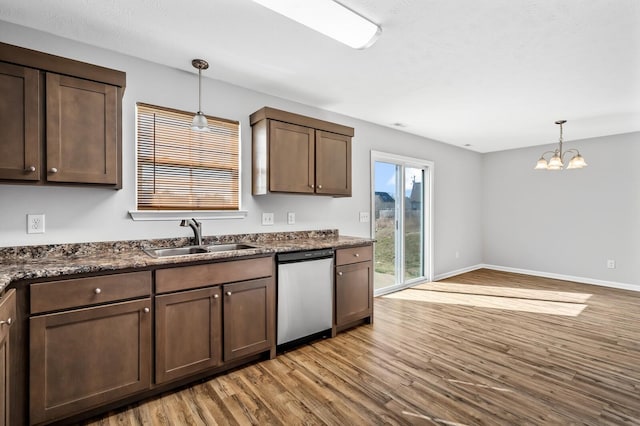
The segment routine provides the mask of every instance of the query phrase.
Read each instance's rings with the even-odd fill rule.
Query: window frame
[[[190,112],[168,107],[160,106],[142,102],[136,102],[135,107],[135,116],[134,120],[135,134],[134,152],[135,200],[136,209],[128,212],[133,221],[178,220],[187,218],[206,219],[234,219],[245,218],[249,212],[242,210],[242,186],[243,182],[242,175],[242,125],[240,121],[221,118],[209,115],[205,115],[209,121],[214,120],[218,120],[226,122],[237,123],[238,127],[238,208],[221,210],[209,209],[138,209],[139,202],[138,169],[139,165],[138,150],[138,136],[139,127],[138,122],[139,106],[161,109],[170,112],[184,114],[191,114]]]

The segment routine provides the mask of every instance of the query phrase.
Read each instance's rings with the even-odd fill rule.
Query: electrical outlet
[[[369,212],[360,212],[359,215],[359,222],[363,223],[367,223],[370,221],[370,217]]]
[[[45,233],[45,214],[27,214],[27,233],[31,234],[38,233]]]
[[[287,215],[287,223],[290,225],[295,224],[295,212],[288,212]]]
[[[274,213],[262,213],[262,225],[269,226],[274,225]]]
[[[608,260],[607,261],[607,268],[611,269],[615,269],[616,265],[615,264],[615,260],[610,259]]]

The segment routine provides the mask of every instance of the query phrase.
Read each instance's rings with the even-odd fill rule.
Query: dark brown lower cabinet
[[[151,333],[152,329],[151,300],[148,298],[31,317],[29,321],[30,333],[30,420],[31,424],[63,418],[149,388],[151,383]]]
[[[224,304],[223,310],[224,322],[224,360],[229,361],[265,351],[274,349],[275,337],[275,283],[273,277],[222,285]]]
[[[221,363],[222,306],[220,286],[196,290],[184,291],[176,293],[156,296],[155,300],[156,314],[155,328],[156,332],[155,355],[156,359],[155,376],[155,382],[159,384],[215,367]]]
[[[336,268],[335,297],[335,304],[336,326],[339,327],[361,319],[369,317],[369,322],[373,314],[373,266],[371,261],[361,262],[338,266]]]
[[[10,425],[9,415],[10,413],[10,398],[11,394],[9,384],[10,373],[9,344],[9,335],[11,326],[15,318],[16,305],[15,298],[15,290],[11,289],[0,299],[0,426]]]

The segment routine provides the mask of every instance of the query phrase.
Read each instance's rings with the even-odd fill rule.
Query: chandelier
[[[559,120],[554,123],[560,125],[560,130],[559,147],[553,151],[548,151],[543,153],[537,163],[534,169],[539,170],[562,170],[564,167],[564,159],[565,155],[571,153],[573,155],[565,169],[577,169],[586,167],[588,165],[577,149],[569,149],[563,152],[563,125],[567,120]],[[551,153],[552,155],[548,161],[544,156]]]

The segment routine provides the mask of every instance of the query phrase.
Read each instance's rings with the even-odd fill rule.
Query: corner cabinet
[[[122,187],[121,116],[121,103],[125,85],[126,75],[122,72],[6,44],[0,42],[0,139],[2,143],[0,161],[0,181],[46,184],[50,183],[93,184],[118,189]]]
[[[349,127],[271,108],[265,107],[249,116],[252,129],[252,148],[253,154],[252,187],[253,195],[262,195],[272,192],[341,196],[351,196],[351,139],[354,134],[354,129]]]
[[[339,331],[361,322],[371,323],[373,319],[373,251],[371,245],[336,250],[335,304],[335,328]]]

